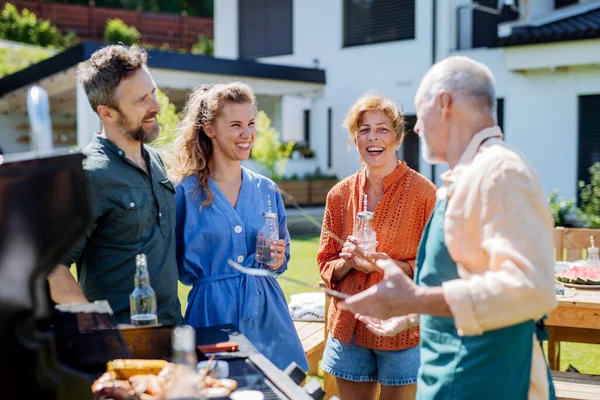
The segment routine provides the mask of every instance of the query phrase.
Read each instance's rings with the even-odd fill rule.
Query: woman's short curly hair
[[[405,134],[405,118],[400,106],[391,98],[373,93],[367,93],[360,97],[349,109],[343,122],[343,127],[348,131],[351,141],[355,140],[365,112],[380,110],[390,119],[393,129],[396,133],[399,143],[403,141]]]

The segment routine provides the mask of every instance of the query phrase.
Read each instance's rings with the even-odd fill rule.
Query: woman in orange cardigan
[[[376,268],[352,254],[359,242],[353,235],[357,224],[357,213],[363,211],[363,198],[367,194],[367,210],[373,213],[372,224],[376,233],[376,252],[370,253],[371,258],[391,259],[410,276],[414,276],[415,257],[423,230],[435,203],[435,185],[427,179],[397,159],[396,152],[400,147],[404,138],[404,117],[395,103],[389,98],[368,94],[361,97],[350,109],[343,124],[357,150],[364,168],[338,183],[328,194],[317,260],[322,278],[329,287],[353,295],[378,283],[383,277]],[[375,399],[381,384],[380,399],[410,399],[415,397],[417,373],[419,366],[419,339],[418,328],[407,330],[395,336],[383,337],[374,335],[350,313],[339,309],[337,299],[332,300],[328,316],[328,338],[321,366],[324,371],[335,376],[341,399]],[[338,242],[335,237],[345,240],[344,245]]]

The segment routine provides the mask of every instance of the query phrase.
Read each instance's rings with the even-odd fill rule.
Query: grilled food
[[[168,365],[168,361],[157,359],[116,359],[107,363],[107,371],[113,371],[116,375],[117,379],[128,379],[136,375],[146,375],[148,374],[157,375]]]

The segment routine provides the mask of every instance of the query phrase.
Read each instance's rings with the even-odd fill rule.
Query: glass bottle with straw
[[[367,210],[367,196],[365,193],[363,200],[363,204],[364,208],[363,211],[357,214],[357,223],[354,235],[359,241],[361,250],[366,254],[368,252],[376,252],[376,234],[373,225],[374,213]]]
[[[259,263],[259,268],[266,269],[269,267],[265,264],[271,264],[275,262],[275,260],[271,255],[271,246],[274,241],[279,239],[279,232],[277,224],[277,213],[273,213],[271,210],[271,203],[270,196],[267,197],[267,212],[262,212],[262,223],[257,235],[256,242],[255,260]]]
[[[595,246],[594,241],[594,237],[590,236],[591,247],[587,248],[587,265],[595,267],[600,268],[600,266],[599,249]]]

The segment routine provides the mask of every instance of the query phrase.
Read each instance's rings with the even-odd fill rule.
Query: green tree
[[[600,162],[596,162],[589,168],[590,176],[590,182],[586,184],[585,182],[579,180],[580,196],[580,205],[578,215],[579,219],[584,223],[586,227],[595,229],[600,228]]]
[[[279,139],[279,133],[271,125],[271,121],[264,111],[259,111],[255,119],[257,134],[251,153],[252,158],[265,169],[266,174],[275,181],[282,179],[286,166],[294,145],[294,141],[283,145]]]
[[[104,37],[104,41],[111,43],[122,43],[126,45],[130,46],[134,44],[139,43],[141,36],[139,32],[135,27],[131,26],[131,27],[126,24],[120,19],[116,18],[117,19],[109,19],[105,28]]]
[[[156,93],[159,105],[160,105],[161,109],[157,116],[158,121],[161,127],[161,132],[159,138],[152,143],[155,148],[165,150],[169,148],[177,135],[177,128],[181,118],[181,114],[173,103],[171,103],[168,97],[164,92],[157,90]]]

